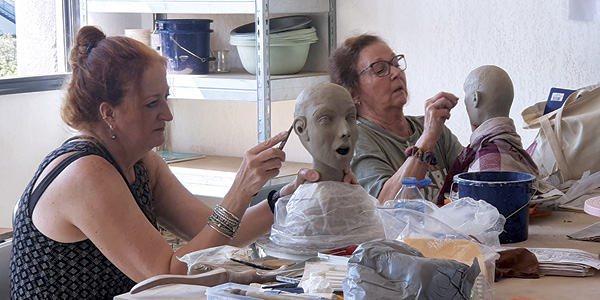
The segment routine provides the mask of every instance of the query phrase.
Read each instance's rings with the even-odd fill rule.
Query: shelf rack
[[[253,14],[255,18],[257,42],[257,70],[256,75],[251,75],[241,70],[234,70],[227,74],[187,75],[168,75],[173,97],[188,99],[246,101],[257,102],[257,120],[258,142],[262,142],[271,136],[271,102],[295,99],[302,89],[313,84],[328,80],[328,74],[324,72],[301,73],[292,75],[271,76],[268,63],[263,63],[269,61],[269,48],[263,46],[269,44],[269,29],[268,22],[270,14],[313,13],[326,13],[328,17],[328,55],[336,46],[335,24],[335,0],[190,0],[81,0],[84,4],[82,8],[84,15],[88,12],[101,13],[142,13],[163,14],[174,13],[197,14]]]

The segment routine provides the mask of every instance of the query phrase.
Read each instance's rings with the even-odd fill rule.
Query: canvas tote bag
[[[538,167],[542,179],[547,177],[552,183],[561,183],[572,179],[576,180],[580,179],[583,173],[588,170],[592,173],[600,170],[600,88],[596,88],[590,91],[582,88],[569,96],[562,107],[545,115],[543,113],[546,102],[540,102],[523,110],[522,116],[526,124],[524,129],[539,129],[538,135],[528,150]]]

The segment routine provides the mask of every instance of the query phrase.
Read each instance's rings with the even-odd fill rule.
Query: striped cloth
[[[445,193],[449,193],[454,175],[466,172],[489,171],[509,171],[526,173],[538,176],[538,169],[531,157],[523,148],[521,139],[517,132],[512,119],[508,117],[498,117],[487,120],[483,123],[472,133],[470,143],[458,156],[450,170],[447,176],[443,187],[439,194],[437,203],[440,205],[444,203]]]

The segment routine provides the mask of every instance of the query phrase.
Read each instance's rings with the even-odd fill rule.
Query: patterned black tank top
[[[126,182],[124,175],[106,149],[99,143],[88,137],[75,137],[68,140],[44,159],[20,199],[14,222],[13,248],[10,263],[10,273],[11,295],[13,299],[111,299],[116,295],[128,292],[136,284],[109,261],[89,239],[73,243],[61,243],[48,238],[35,227],[32,220],[32,212],[40,196],[51,181],[71,162],[86,155],[98,155],[108,160],[121,174]],[[151,223],[157,228],[157,224],[152,209],[153,201],[148,174],[142,161],[135,163],[135,183],[129,187],[140,208]],[[70,152],[75,152],[52,170],[36,188],[32,190],[42,171],[57,157]]]

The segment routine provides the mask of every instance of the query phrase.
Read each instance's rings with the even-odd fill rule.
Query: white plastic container
[[[284,32],[270,35],[270,57],[269,61],[270,71],[271,75],[278,75],[293,74],[299,72],[304,66],[308,57],[310,45],[318,40],[315,28],[310,28]],[[252,74],[256,74],[256,41],[255,36],[239,36],[232,35],[230,38],[230,44],[236,47],[243,66],[245,70]]]
[[[269,63],[271,75],[276,75],[293,74],[298,72],[302,69],[306,62],[308,55],[310,44],[298,44],[300,45],[288,46],[270,46],[270,56]],[[237,45],[237,50],[243,66],[246,71],[252,74],[256,74],[256,46],[241,46]]]

